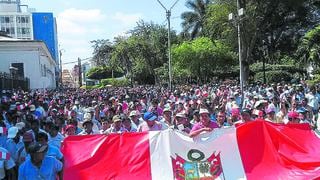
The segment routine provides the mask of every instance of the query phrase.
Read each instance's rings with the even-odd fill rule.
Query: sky
[[[62,55],[62,64],[75,61],[79,58],[83,59],[92,57],[93,47],[92,49],[90,41],[100,39],[108,39],[112,41],[117,35],[124,35],[135,26],[137,21],[142,20],[149,22],[153,21],[155,23],[167,25],[165,11],[157,1],[158,0],[21,0],[22,4],[28,5],[29,8],[35,8],[37,12],[52,12],[57,20],[58,42]],[[171,28],[179,33],[181,30],[181,20],[180,16],[182,12],[188,11],[188,9],[185,5],[186,0],[179,0],[172,10],[171,21]],[[174,4],[175,0],[161,0],[161,1],[165,7],[169,8]],[[63,69],[70,69],[76,64],[69,64],[67,65],[63,65]]]

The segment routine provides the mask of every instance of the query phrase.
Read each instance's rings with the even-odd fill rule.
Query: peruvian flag
[[[69,136],[63,142],[62,151],[65,158],[64,179],[157,179],[162,180],[173,179],[177,180],[194,179],[208,180],[213,179],[229,180],[242,179],[296,179],[320,179],[320,139],[310,128],[308,124],[292,124],[286,125],[257,120],[236,127],[216,129],[209,133],[202,134],[193,139],[177,131],[171,130],[137,133],[129,133],[105,135]]]
[[[17,106],[17,110],[20,111],[24,109],[25,109],[25,104],[21,104]]]
[[[7,128],[3,127],[0,127],[0,135],[3,134],[1,135],[6,135],[7,133]]]

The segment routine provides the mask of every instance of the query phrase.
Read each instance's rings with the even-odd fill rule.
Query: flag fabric
[[[320,179],[320,139],[310,128],[308,124],[292,124],[286,125],[257,120],[236,127],[216,129],[209,133],[202,134],[193,139],[177,131],[171,130],[137,133],[129,133],[105,135],[71,136],[65,139],[62,146],[62,151],[65,158],[64,179],[162,179],[204,179],[232,179],[308,179]]]
[[[0,134],[5,135],[7,134],[7,128],[3,127],[0,127]]]
[[[17,110],[20,111],[24,109],[25,109],[25,104],[21,104],[17,106]]]

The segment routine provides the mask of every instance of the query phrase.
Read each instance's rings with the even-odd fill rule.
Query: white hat
[[[201,108],[199,112],[199,114],[209,114],[209,111],[206,109]]]
[[[79,104],[79,101],[77,99],[74,104],[77,105]]]
[[[84,119],[90,119],[91,121],[91,114],[89,113],[85,113],[84,115]]]
[[[131,111],[129,117],[136,116],[137,116],[137,112],[134,110],[135,111]]]
[[[36,110],[35,105],[30,105],[29,107],[30,111],[35,111]]]
[[[176,117],[185,118],[186,118],[185,114],[183,113],[178,113],[177,112]]]
[[[23,122],[18,122],[20,123],[16,123],[15,127],[16,127],[20,130],[24,128],[25,127],[25,123]]]
[[[17,134],[19,130],[17,127],[12,127],[8,129],[8,133],[7,138],[12,138],[16,137]]]

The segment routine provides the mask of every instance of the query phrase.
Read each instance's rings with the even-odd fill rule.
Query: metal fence
[[[30,82],[29,78],[26,78],[17,76],[13,76],[8,73],[2,72],[0,72],[0,89],[3,90],[21,89],[25,90],[29,90],[30,86]]]

